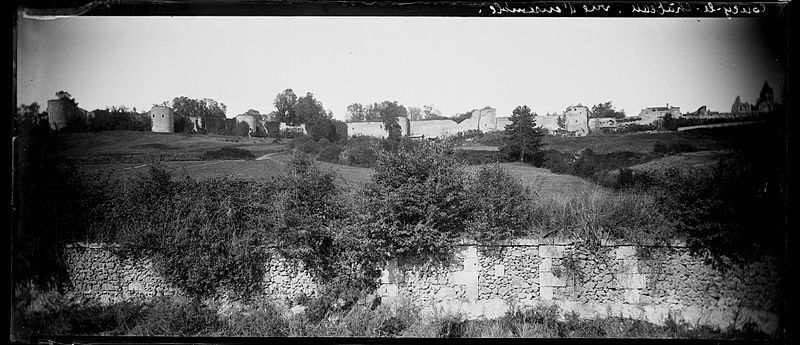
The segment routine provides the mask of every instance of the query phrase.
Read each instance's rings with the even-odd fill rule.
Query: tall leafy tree
[[[295,124],[306,123],[309,121],[325,118],[326,112],[321,102],[315,99],[311,92],[307,92],[305,96],[298,99],[295,105]]]
[[[423,119],[422,114],[422,109],[418,107],[410,107],[407,109],[408,113],[409,120],[414,121],[421,120]]]
[[[72,104],[73,105],[77,107],[78,104],[69,92],[61,90],[62,91],[59,91],[55,94],[57,98],[61,99],[65,99],[71,102]]]
[[[273,102],[277,110],[277,121],[286,123],[288,125],[293,126],[302,123],[296,112],[296,107],[298,100],[292,89],[287,89],[277,95],[276,96]]]
[[[226,117],[226,107],[224,104],[209,98],[199,99],[194,99],[183,96],[173,98],[171,106],[175,111],[177,113],[184,116],[199,117],[206,119],[216,118],[223,119]]]
[[[396,101],[384,101],[379,104],[379,111],[381,119],[383,120],[400,117],[407,117],[408,115],[407,109]]]
[[[442,113],[441,111],[432,104],[428,105],[424,105],[423,108],[423,116],[425,120],[438,119],[439,119],[443,118]]]
[[[505,132],[503,142],[499,150],[511,159],[517,160],[521,162],[534,162],[536,158],[541,156],[541,148],[543,145],[540,140],[544,135],[540,128],[537,128],[534,119],[537,114],[532,114],[530,109],[527,105],[519,106],[514,109],[510,118],[511,123],[505,126]]]
[[[359,103],[354,103],[347,106],[347,122],[362,122],[366,120],[366,108]]]
[[[590,117],[595,118],[624,118],[625,116],[624,111],[616,111],[614,106],[612,102],[609,101],[604,103],[599,103],[591,108]]]

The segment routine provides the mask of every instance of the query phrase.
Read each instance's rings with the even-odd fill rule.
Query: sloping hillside
[[[207,151],[225,147],[235,147],[251,151],[257,156],[267,153],[283,150],[283,146],[273,142],[273,138],[248,138],[214,135],[167,133],[158,133],[138,131],[107,131],[103,132],[87,132],[56,135],[55,140],[60,153],[66,157],[79,162],[102,162],[106,163],[141,162],[154,159],[173,160],[197,160]]]

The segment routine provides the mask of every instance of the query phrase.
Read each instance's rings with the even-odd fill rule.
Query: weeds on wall
[[[560,272],[556,276],[563,277],[571,282],[573,287],[574,288],[583,282],[585,278],[584,273],[580,264],[580,260],[579,260],[572,251],[565,256],[561,259]],[[555,267],[554,268],[554,275],[555,273]]]

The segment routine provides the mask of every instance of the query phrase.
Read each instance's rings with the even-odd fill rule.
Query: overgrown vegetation
[[[114,197],[109,199],[93,224],[94,240],[120,243],[122,254],[135,256],[150,252],[154,257],[156,266],[168,282],[193,295],[206,296],[213,294],[223,287],[244,294],[259,289],[267,256],[265,247],[270,229],[263,229],[260,224],[263,212],[269,208],[268,200],[275,196],[275,188],[269,183],[253,186],[250,182],[220,178],[197,180],[189,178],[175,179],[170,172],[158,166],[152,166],[149,175],[123,182]]]
[[[752,324],[722,330],[708,326],[693,326],[669,316],[662,326],[640,320],[613,316],[585,319],[574,313],[563,313],[557,306],[511,307],[506,314],[496,319],[467,320],[463,315],[436,310],[432,313],[423,311],[406,300],[390,305],[371,305],[360,303],[347,310],[334,311],[325,318],[314,318],[308,311],[297,314],[290,313],[267,301],[257,301],[249,303],[235,314],[220,313],[219,307],[195,300],[179,298],[171,299],[161,298],[141,303],[117,303],[103,306],[95,304],[68,302],[61,294],[35,292],[21,299],[28,303],[15,309],[16,340],[44,340],[49,335],[113,335],[190,337],[198,336],[325,337],[383,337],[476,338],[481,337],[510,338],[661,338],[774,341],[778,338],[756,331]]]
[[[695,253],[719,266],[729,259],[736,263],[743,263],[766,254],[776,254],[781,252],[785,245],[786,228],[785,217],[787,211],[784,176],[780,171],[765,170],[756,163],[739,156],[722,161],[713,167],[705,169],[686,169],[670,168],[663,172],[622,170],[615,187],[620,190],[637,190],[644,191],[654,196],[658,210],[674,223],[675,232],[685,238]]]

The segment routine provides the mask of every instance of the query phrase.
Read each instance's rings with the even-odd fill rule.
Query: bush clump
[[[256,158],[254,154],[250,151],[238,148],[232,147],[224,147],[219,149],[211,151],[207,151],[203,154],[202,159],[205,160],[252,160]]]
[[[151,167],[149,174],[125,181],[116,195],[105,207],[105,219],[98,219],[93,228],[96,238],[120,243],[120,254],[136,256],[151,252],[154,256],[156,266],[168,282],[193,295],[209,296],[223,286],[245,294],[258,289],[264,269],[263,263],[267,258],[265,238],[258,222],[259,216],[265,209],[274,189],[267,184],[254,187],[250,182],[223,178],[197,180],[190,178],[176,179],[170,171],[156,165]]]
[[[474,203],[467,232],[474,239],[482,243],[502,241],[521,237],[526,234],[532,222],[530,210],[532,206],[532,200],[533,194],[530,188],[520,182],[512,175],[497,165],[487,165],[479,168],[477,172],[468,185],[469,199]]]
[[[454,159],[448,146],[442,144],[422,143],[403,150],[392,151],[379,151],[376,168],[371,182],[365,186],[364,195],[366,199],[363,212],[367,215],[366,224],[370,224],[367,231],[387,256],[397,257],[401,259],[424,258],[446,259],[450,256],[453,246],[466,227],[471,210],[468,193],[463,182],[465,174],[462,165]]]

